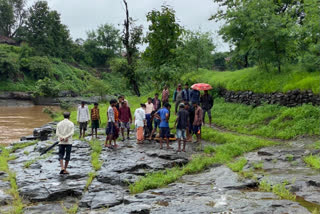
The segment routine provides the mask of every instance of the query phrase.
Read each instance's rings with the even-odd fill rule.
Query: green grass
[[[21,149],[34,145],[39,141],[33,141],[31,142],[21,143],[17,143],[13,145],[11,149],[8,151],[11,153],[13,153],[18,150]]]
[[[96,174],[97,176],[96,171],[91,172],[89,173],[89,177],[86,184],[85,189],[85,191],[87,191],[93,180],[96,176]]]
[[[42,156],[40,156],[34,159],[29,160],[24,163],[24,166],[25,168],[29,168],[31,165],[35,163],[39,160],[47,159],[47,158],[51,156],[53,151],[52,150],[50,151],[46,154]]]
[[[243,158],[239,158],[238,160],[231,162],[230,161],[227,165],[231,170],[235,172],[239,172],[242,171],[242,170],[247,163],[247,160],[246,159],[242,157]]]
[[[256,162],[258,163],[253,163],[253,168],[257,170],[264,168],[263,167],[263,162]]]
[[[255,137],[244,136],[240,136],[235,134],[227,133],[222,133],[208,128],[206,137],[208,141],[213,142],[220,144],[214,148],[215,153],[212,155],[199,155],[193,156],[192,160],[189,163],[182,167],[178,167],[148,174],[129,186],[130,192],[133,194],[142,192],[148,189],[163,187],[177,180],[181,177],[186,174],[191,174],[198,173],[202,171],[210,166],[214,164],[223,164],[231,161],[232,159],[245,153],[262,147],[274,145],[276,144],[276,142],[259,139]]]
[[[315,93],[320,93],[320,71],[314,72],[307,72],[302,68],[296,68],[290,69],[291,71],[285,71],[281,73],[273,72],[265,72],[261,71],[256,67],[252,68],[249,68],[236,71],[230,71],[220,72],[207,70],[203,69],[199,69],[199,71],[192,72],[187,74],[182,77],[182,82],[201,82],[208,83],[216,87],[221,86],[229,90],[238,91],[245,91],[250,90],[257,93],[287,92],[289,90],[299,89],[302,90],[311,90]]]
[[[295,157],[291,154],[287,154],[286,156],[286,160],[289,160],[287,161],[292,162],[294,158]]]
[[[286,188],[287,182],[284,182],[280,184],[271,185],[271,184],[264,180],[262,180],[259,185],[259,189],[262,191],[268,192],[272,192],[276,195],[280,197],[281,199],[285,199],[294,201],[296,199],[296,195],[293,194]]]
[[[13,159],[14,157],[13,158],[10,154],[10,150],[5,149],[7,148],[2,147],[2,152],[0,156],[0,171],[7,173],[8,177],[7,179],[10,183],[10,188],[8,191],[8,192],[13,198],[12,209],[10,212],[10,213],[19,214],[23,213],[23,209],[25,205],[23,203],[21,198],[19,194],[18,187],[16,181],[16,175],[14,172],[10,171],[8,164],[8,161]]]
[[[316,156],[310,155],[304,158],[304,162],[310,167],[316,169],[320,169],[320,156]]]
[[[225,102],[221,99],[216,99],[212,110],[213,122],[219,126],[224,127],[229,130],[232,130],[241,133],[271,138],[290,139],[302,135],[319,135],[320,113],[320,108],[310,105],[306,105],[291,108],[277,105],[263,105],[258,107],[254,107],[241,104],[229,103]]]
[[[99,157],[101,153],[102,149],[102,144],[101,142],[96,140],[93,140],[89,142],[90,145],[92,150],[91,153],[91,163],[95,171],[98,171],[100,169],[102,165],[102,161],[99,160]]]

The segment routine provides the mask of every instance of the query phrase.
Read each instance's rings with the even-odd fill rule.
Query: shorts
[[[186,138],[186,129],[177,129],[176,132],[177,139],[181,139],[185,140]]]
[[[158,119],[154,119],[154,129],[155,129],[159,128],[160,124],[161,121]]]
[[[80,130],[82,130],[86,131],[87,129],[87,122],[80,122],[80,128],[79,126]]]
[[[203,119],[205,116],[207,112],[209,118],[213,117],[211,115],[211,109],[208,110],[204,109],[203,110]]]
[[[108,124],[106,130],[106,135],[111,135],[115,134],[116,130],[115,129],[115,124],[112,122],[108,122]]]
[[[129,123],[131,122],[121,122],[121,128],[126,129],[130,129],[131,124]]]
[[[65,161],[69,161],[70,160],[72,145],[68,145],[60,144],[59,147],[59,161],[64,159]],[[64,157],[65,155],[65,158]]]
[[[194,124],[193,128],[193,132],[194,134],[198,134],[199,131],[201,134],[201,125],[199,126],[195,126]]]
[[[169,127],[160,127],[160,138],[169,138],[170,136],[170,131]]]
[[[92,121],[91,125],[92,129],[98,129],[99,127],[99,120],[92,120]]]

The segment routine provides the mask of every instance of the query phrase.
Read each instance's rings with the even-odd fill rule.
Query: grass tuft
[[[268,192],[272,192],[276,195],[280,197],[281,199],[285,199],[294,201],[296,199],[296,195],[292,194],[286,187],[286,186],[288,183],[289,182],[284,182],[280,184],[278,184],[272,185],[265,180],[262,180],[259,185],[259,189],[262,191]]]
[[[242,170],[247,163],[247,160],[245,158],[242,158],[238,159],[239,160],[233,162],[229,162],[227,165],[231,170],[235,172],[238,172],[242,171]]]
[[[317,156],[310,155],[304,158],[304,162],[310,167],[316,169],[320,169],[320,157],[318,156]]]

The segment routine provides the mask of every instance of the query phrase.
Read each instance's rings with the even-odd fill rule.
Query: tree
[[[137,96],[140,96],[140,92],[135,72],[136,66],[136,60],[138,56],[139,51],[137,47],[137,45],[142,43],[142,34],[143,34],[142,30],[142,26],[134,26],[134,24],[133,20],[129,15],[128,5],[126,0],[123,0],[124,4],[125,4],[126,14],[126,18],[124,21],[124,28],[122,37],[122,41],[126,49],[127,68],[123,69],[124,73],[124,74],[128,79],[130,84],[133,88],[133,90]],[[129,26],[133,25],[133,27]]]
[[[158,68],[162,65],[169,63],[175,60],[176,56],[175,51],[178,45],[179,38],[182,32],[182,29],[176,20],[175,11],[167,6],[163,5],[161,11],[153,10],[147,14],[147,21],[152,22],[149,26],[149,32],[147,33],[146,40],[149,44],[144,53],[143,56],[147,62],[149,62],[152,67]]]
[[[37,53],[41,55],[48,55],[56,57],[61,57],[63,58],[70,57],[71,53],[70,54],[72,40],[71,39],[67,27],[61,23],[60,16],[57,11],[50,11],[47,1],[37,1],[29,10],[29,16],[26,23],[26,28],[25,30],[26,38],[29,44],[36,49]]]
[[[200,68],[212,69],[213,63],[213,51],[215,50],[215,46],[213,42],[212,36],[209,32],[203,33],[199,31],[194,32],[190,31],[186,31],[183,35],[181,45],[177,49],[177,64],[183,63],[189,68],[194,68],[197,70]]]
[[[297,18],[292,18],[292,14],[290,10],[286,9],[285,11],[278,8],[283,6],[282,5],[274,4],[267,0],[235,1],[227,1],[217,0],[217,2],[222,2],[227,6],[227,10],[224,12],[219,12],[212,18],[224,19],[226,23],[220,30],[220,33],[225,41],[231,43],[235,48],[236,54],[244,56],[246,67],[248,64],[248,56],[250,55],[258,64],[258,65],[266,70],[269,70],[269,64],[277,67],[278,72],[281,72],[281,66],[285,63],[290,62],[295,58],[297,39]]]
[[[25,9],[25,0],[0,0],[0,35],[1,35],[12,38],[16,36],[17,33],[20,29],[24,23],[27,15],[27,13]]]
[[[98,27],[97,31],[90,31],[86,33],[88,37],[83,46],[86,55],[87,64],[97,67],[98,66],[105,66],[108,59],[118,56],[120,56],[122,47],[120,31],[112,25],[108,24],[105,24]]]

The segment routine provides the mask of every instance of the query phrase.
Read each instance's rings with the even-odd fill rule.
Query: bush
[[[22,58],[20,62],[21,69],[35,79],[42,79],[46,77],[52,77],[52,66],[51,61],[46,57],[42,57],[36,56],[34,57],[26,58]]]
[[[19,66],[17,62],[16,58],[12,57],[9,55],[9,57],[3,57],[0,52],[0,79],[7,80],[5,79],[9,79],[16,78],[19,72]]]
[[[54,97],[58,95],[59,91],[58,87],[47,77],[44,77],[46,78],[37,81],[36,84],[36,89],[34,93],[34,96],[39,96]]]

